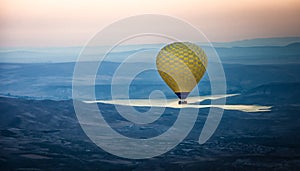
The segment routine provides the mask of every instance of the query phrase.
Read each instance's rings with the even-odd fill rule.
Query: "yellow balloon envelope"
[[[180,99],[184,100],[193,89],[198,83],[203,76],[206,70],[207,64],[208,62],[207,57],[203,49],[197,45],[192,43],[184,42],[176,42],[171,44],[167,45],[161,49],[157,56],[156,61],[157,68],[159,73],[162,78],[166,83],[174,92]],[[179,103],[186,103],[186,101],[179,101]]]

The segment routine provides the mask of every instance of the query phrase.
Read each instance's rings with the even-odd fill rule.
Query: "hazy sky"
[[[103,27],[119,19],[129,16],[148,13],[163,14],[169,15],[184,19],[194,25],[205,33],[210,41],[228,41],[264,37],[300,36],[300,0],[106,0],[102,1],[90,0],[0,0],[0,47],[40,46],[81,46]]]

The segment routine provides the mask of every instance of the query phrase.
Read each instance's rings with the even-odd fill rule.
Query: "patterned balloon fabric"
[[[185,99],[202,78],[206,70],[207,64],[208,62],[207,57],[203,49],[197,45],[192,43],[186,42],[176,42],[171,44],[167,45],[161,49],[157,56],[156,61],[157,68],[159,73],[162,78],[166,83],[174,92],[180,99]]]

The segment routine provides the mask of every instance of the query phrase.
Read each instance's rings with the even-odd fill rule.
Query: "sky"
[[[172,16],[185,20],[200,29],[207,37],[210,41],[217,42],[226,42],[238,40],[257,38],[300,36],[300,0],[183,0],[106,0],[102,1],[90,0],[0,0],[0,47],[29,47],[74,46],[82,46],[96,33],[106,26],[116,21],[126,17],[142,14],[160,14]]]

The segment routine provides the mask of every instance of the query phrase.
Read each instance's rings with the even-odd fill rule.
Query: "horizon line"
[[[239,39],[231,41],[220,41],[202,42],[193,42],[199,44],[203,43],[208,44],[206,43],[217,44],[236,43],[241,42],[251,41],[255,40],[272,39],[299,39],[299,43],[300,41],[300,34],[298,37],[298,35],[296,36],[292,36],[274,37],[260,37],[243,39]],[[0,46],[0,49],[4,49],[19,48],[58,48],[81,48],[85,46],[85,44],[81,45],[67,45],[43,46]],[[127,46],[146,45],[155,45],[166,44],[162,42],[160,43],[143,43],[145,44],[140,43],[124,44],[118,46]],[[102,44],[104,45],[90,46],[91,47],[95,47],[108,46],[112,46],[107,44],[108,45]]]

